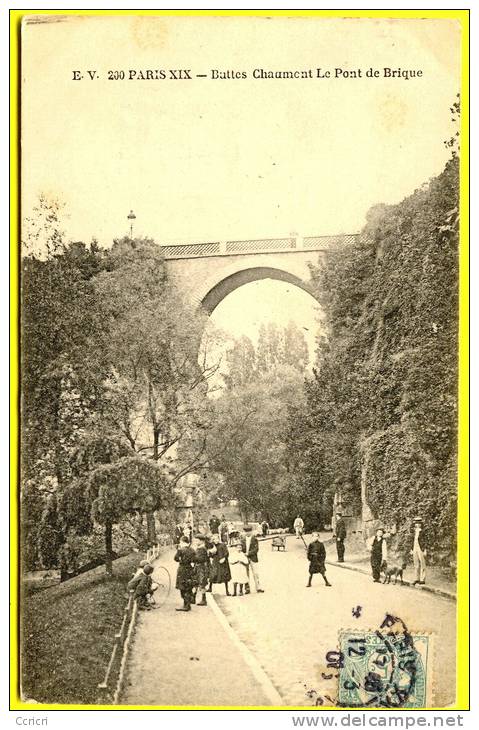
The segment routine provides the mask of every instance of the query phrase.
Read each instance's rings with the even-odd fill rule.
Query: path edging
[[[219,607],[213,594],[209,593],[207,599],[208,603],[217,619],[226,633],[240,652],[243,658],[255,677],[265,695],[271,703],[272,706],[284,706],[284,701],[275,686],[258,661],[238,636],[230,624],[225,615]]]
[[[432,593],[452,601],[456,602],[457,598],[455,594],[432,586],[413,586],[410,581],[403,581],[403,585],[422,591]],[[361,573],[365,575],[370,575],[369,571],[363,569],[352,565],[348,565],[344,563],[340,563],[336,561],[326,560],[325,562],[329,565]]]

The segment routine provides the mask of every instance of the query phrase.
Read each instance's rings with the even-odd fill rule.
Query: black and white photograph
[[[464,698],[457,623],[468,619],[460,591],[467,581],[467,487],[460,472],[460,278],[467,242],[459,239],[464,44],[467,22],[459,13],[405,17],[301,15],[298,11],[244,15],[69,14],[51,11],[22,17],[20,45],[20,314],[18,698],[25,707],[208,708],[353,708],[405,710],[457,708]]]

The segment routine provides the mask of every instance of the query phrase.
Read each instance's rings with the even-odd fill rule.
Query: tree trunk
[[[112,545],[112,523],[108,521],[105,524],[105,563],[106,571],[109,576],[113,576],[112,561],[113,554]]]
[[[156,528],[155,523],[154,512],[146,512],[147,532],[147,539],[149,548],[150,547],[157,543],[156,532]]]
[[[159,428],[155,427],[153,429],[153,459],[158,462],[159,454],[159,448],[160,432]]]
[[[147,538],[148,546],[151,547],[157,542],[156,533],[156,528],[155,523],[154,512],[146,512],[147,532]],[[159,449],[160,431],[158,427],[154,426],[153,431],[153,459],[158,463],[159,455]]]

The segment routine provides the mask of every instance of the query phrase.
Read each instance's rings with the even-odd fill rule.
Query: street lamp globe
[[[130,210],[130,212],[127,217],[128,220],[130,220],[130,238],[133,238],[133,221],[136,220],[136,216],[133,211],[134,210]]]

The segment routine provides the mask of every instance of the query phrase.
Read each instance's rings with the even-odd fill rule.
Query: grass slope
[[[120,627],[126,603],[126,583],[137,566],[142,556],[138,554],[133,554],[114,561],[114,578],[106,577],[103,566],[61,584],[22,598],[21,607],[22,647],[21,670],[23,699],[33,699],[39,702],[69,704],[98,703],[101,699],[98,694],[97,686],[103,679],[113,646],[115,633]]]

